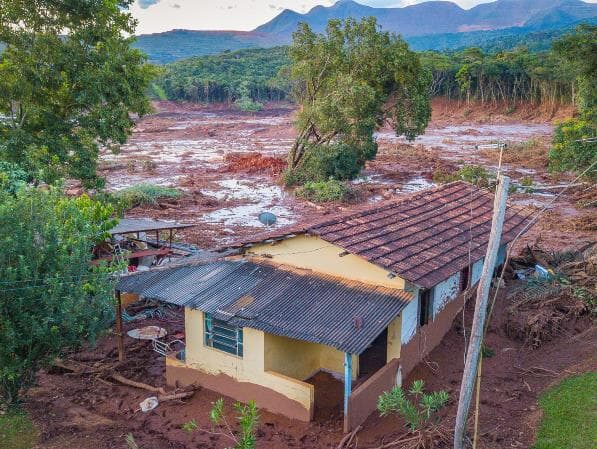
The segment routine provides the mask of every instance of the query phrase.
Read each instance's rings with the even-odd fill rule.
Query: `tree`
[[[409,50],[407,44],[397,36],[379,30],[375,18],[371,17],[358,22],[352,19],[344,21],[330,20],[325,34],[316,34],[305,24],[301,24],[293,37],[293,42],[289,51],[292,62],[291,76],[295,82],[294,96],[300,107],[297,118],[298,135],[289,155],[289,167],[291,171],[300,168],[310,152],[316,152],[334,145],[345,144],[357,153],[356,163],[359,170],[369,160],[375,158],[377,146],[373,133],[386,123],[390,123],[398,135],[404,135],[410,139],[423,132],[430,118],[429,89],[430,73],[422,68],[417,55]]]
[[[554,43],[553,50],[569,67],[576,79],[576,98],[580,116],[575,118],[568,119],[556,127],[552,149],[549,154],[550,160],[550,168],[557,171],[570,170],[578,172],[589,170],[585,175],[593,179],[597,178],[597,169],[594,165],[597,159],[597,26],[587,25],[582,25],[577,28],[575,33],[564,37]]]
[[[107,231],[116,224],[110,217],[113,210],[85,196],[74,199],[65,198],[56,188],[45,189],[23,187],[14,195],[4,192],[0,193],[0,322],[0,401],[15,403],[21,390],[31,385],[38,369],[46,365],[63,351],[76,347],[84,340],[92,341],[113,320],[113,281],[104,267],[94,267],[90,265],[92,246],[107,237]]]
[[[67,1],[33,0],[0,0],[0,39],[6,46],[0,57],[0,118],[0,160],[16,163],[27,172],[30,180],[51,182],[60,177],[67,176],[83,180],[87,187],[102,185],[96,174],[99,147],[106,146],[115,149],[126,141],[134,124],[131,114],[147,114],[151,109],[145,93],[154,72],[141,52],[130,46],[136,23],[126,9],[133,0],[71,0]]]

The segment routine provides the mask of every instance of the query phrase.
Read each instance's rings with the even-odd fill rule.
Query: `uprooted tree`
[[[431,74],[423,68],[418,57],[399,36],[380,31],[375,18],[371,17],[358,22],[353,19],[329,21],[325,35],[315,33],[305,24],[301,24],[294,34],[290,52],[292,62],[291,75],[294,86],[293,94],[300,107],[297,118],[298,136],[289,154],[287,184],[333,179],[350,179],[356,176],[366,161],[375,158],[377,147],[373,132],[389,123],[397,134],[412,139],[424,131],[430,118],[429,87]]]
[[[0,322],[0,402],[12,404],[18,401],[20,393],[34,382],[36,371],[49,363],[63,351],[77,347],[84,340],[92,340],[111,323],[114,315],[113,288],[114,281],[105,268],[90,266],[93,245],[108,236],[107,230],[114,226],[111,209],[85,196],[74,199],[67,198],[55,188],[45,190],[22,186],[14,193],[0,189]]]
[[[82,180],[88,187],[102,185],[95,172],[100,146],[115,148],[126,141],[134,124],[131,114],[144,114],[150,111],[150,105],[145,93],[154,72],[140,51],[130,46],[136,23],[127,10],[132,0],[89,0],[67,1],[21,0],[0,0],[0,41],[6,46],[0,54],[0,161],[14,163],[27,172],[29,181],[42,181],[48,183],[65,176]]]

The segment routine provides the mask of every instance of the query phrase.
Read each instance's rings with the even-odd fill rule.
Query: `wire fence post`
[[[489,292],[499,250],[506,207],[506,203],[510,181],[507,176],[499,176],[497,190],[495,198],[491,232],[477,293],[477,298],[464,371],[461,386],[454,435],[454,449],[463,449],[466,430],[466,424],[473,392],[480,353],[488,304]]]

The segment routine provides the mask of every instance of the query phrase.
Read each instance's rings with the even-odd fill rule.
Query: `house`
[[[479,280],[490,233],[494,198],[491,193],[462,182],[455,182],[370,207],[366,210],[339,215],[321,222],[268,233],[237,244],[240,255],[208,264],[190,264],[123,277],[118,286],[119,290],[185,307],[186,347],[183,357],[173,355],[166,358],[167,380],[171,385],[197,384],[242,401],[255,400],[259,407],[305,421],[313,418],[318,385],[306,381],[319,371],[331,372],[344,383],[344,425],[346,432],[361,424],[375,408],[378,396],[400,382],[440,341],[463,306],[464,293],[469,292]],[[521,209],[509,208],[506,214],[498,264],[503,263],[508,243],[528,224],[528,214]]]

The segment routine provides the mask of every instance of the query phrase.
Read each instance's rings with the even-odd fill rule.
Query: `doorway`
[[[359,357],[359,381],[365,380],[387,364],[387,329],[385,329],[373,342]]]

